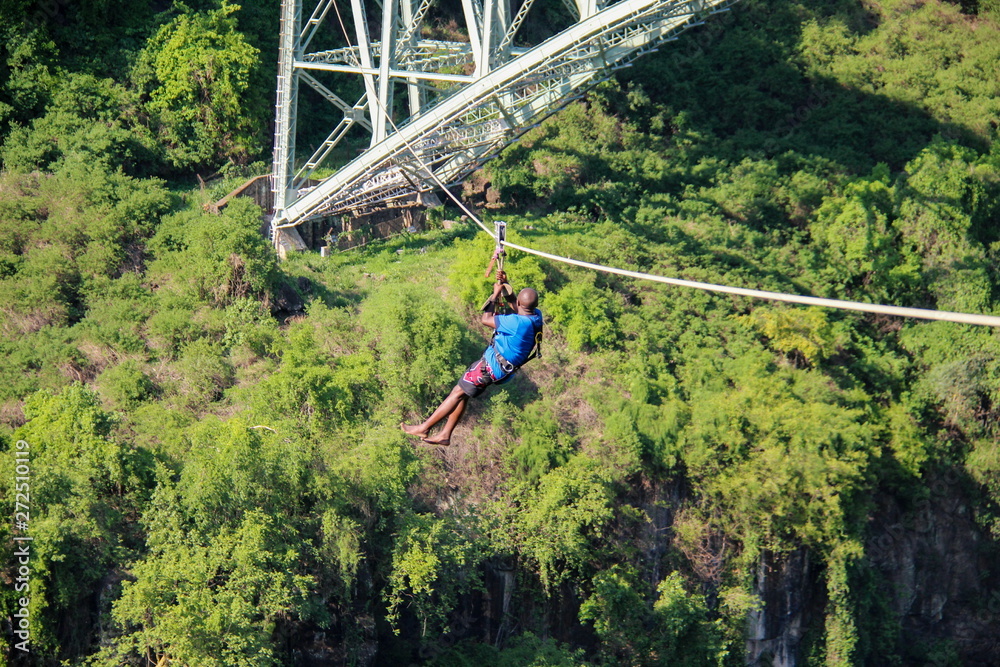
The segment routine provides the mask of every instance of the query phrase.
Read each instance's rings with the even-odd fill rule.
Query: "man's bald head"
[[[520,306],[527,309],[532,310],[537,307],[538,299],[538,294],[533,288],[523,288],[518,294],[517,301]]]

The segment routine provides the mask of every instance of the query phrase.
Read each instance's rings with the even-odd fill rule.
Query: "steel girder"
[[[300,0],[283,0],[273,179],[276,209],[271,229],[294,226],[312,217],[365,208],[458,182],[515,139],[614,68],[621,67],[715,11],[727,8],[736,0],[621,0],[607,7],[602,0],[567,0],[578,22],[532,48],[512,48],[513,37],[529,12],[534,0],[524,0],[512,16],[505,0],[462,0],[469,43],[419,38],[421,25],[433,0],[382,0],[381,40],[371,41],[363,0],[350,0],[355,39],[343,47],[307,53],[306,49],[331,7],[337,14],[346,41],[350,33],[334,0],[321,0],[303,27]],[[327,139],[296,171],[294,161],[297,92],[300,82],[310,86],[344,114]],[[355,126],[370,132],[370,148],[317,185],[306,187],[306,179],[321,165],[344,135]],[[319,82],[313,72],[347,72],[361,77],[365,94],[352,105]],[[409,117],[391,121],[395,85],[407,87]]]

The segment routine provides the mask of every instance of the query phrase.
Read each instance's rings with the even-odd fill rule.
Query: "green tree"
[[[136,121],[135,102],[123,86],[110,79],[100,79],[88,74],[66,73],[52,81],[52,99],[44,113],[29,124],[14,128],[0,153],[4,166],[7,170],[27,173],[35,170],[54,171],[69,163],[100,165],[111,172],[122,168],[129,174],[142,175],[154,172],[160,165],[159,149],[151,132]]]
[[[971,312],[988,312],[992,304],[992,293],[990,260],[980,238],[995,239],[995,231],[985,221],[997,211],[998,191],[996,181],[1000,170],[987,162],[978,160],[974,151],[943,140],[936,140],[908,164],[906,179],[899,186],[898,217],[894,224],[900,235],[904,255],[920,267],[925,284],[941,309]]]
[[[164,511],[164,492],[159,493],[150,518],[149,554],[132,569],[134,579],[124,583],[121,598],[114,604],[114,620],[128,630],[98,657],[102,664],[113,665],[150,655],[186,664],[250,667],[279,664],[272,637],[276,621],[289,615],[302,614],[312,579],[298,572],[300,555],[295,540],[276,520],[257,510],[250,510],[237,525],[204,537],[186,533],[183,526],[155,514]]]
[[[468,525],[470,517],[447,516],[440,518],[429,515],[407,513],[400,518],[400,526],[393,549],[392,566],[387,588],[388,619],[396,627],[404,605],[411,608],[421,623],[421,635],[425,636],[430,629],[443,628],[447,631],[448,616],[455,607],[459,595],[481,586],[477,571],[484,554],[478,539],[474,535],[475,526]]]
[[[598,573],[592,580],[593,591],[580,607],[580,620],[591,622],[602,641],[601,651],[609,663],[622,665],[705,666],[721,664],[721,639],[715,623],[709,620],[707,607],[703,596],[689,594],[684,588],[683,577],[677,572],[671,573],[656,586],[657,598],[650,606],[633,572],[616,566]]]
[[[574,281],[566,285],[558,293],[547,296],[544,313],[552,318],[553,327],[562,332],[571,348],[575,350],[597,350],[613,345],[617,338],[617,328],[615,324],[615,318],[619,310],[614,299],[609,297],[604,291],[584,281]]]
[[[235,14],[240,7],[223,2],[219,8],[204,12],[185,12],[160,28],[143,49],[132,73],[132,81],[142,95],[157,135],[166,147],[166,157],[170,164],[179,169],[204,166],[217,166],[228,159],[243,164],[260,150],[255,137],[260,131],[254,106],[257,93],[249,88],[253,73],[259,65],[259,53],[238,30]]]
[[[109,286],[109,279],[136,267],[135,262],[159,218],[169,208],[170,198],[160,181],[138,179],[81,162],[70,165],[51,176],[6,174],[0,178],[11,187],[0,203],[0,263],[5,269],[0,275],[1,308],[7,315],[0,324],[7,333],[29,333],[49,324],[66,325],[84,316],[90,292],[99,301],[116,288]]]
[[[863,290],[875,301],[896,301],[902,295],[912,291],[914,285],[919,284],[919,267],[900,256],[898,236],[894,228],[893,191],[888,182],[888,171],[883,165],[871,180],[864,179],[848,184],[841,195],[827,197],[811,218],[809,229],[814,241],[814,246],[822,252],[822,273],[838,292],[849,294],[855,290]]]
[[[134,409],[143,401],[151,397],[154,391],[154,386],[149,377],[136,362],[128,360],[120,364],[109,368],[100,375],[98,382],[104,395],[108,396],[116,407],[120,409]]]
[[[3,93],[0,103],[0,140],[6,140],[10,130],[28,123],[43,111],[51,96],[54,70],[57,66],[58,52],[57,46],[40,27],[27,27],[24,21],[27,10],[26,4],[12,2],[4,5],[0,25],[3,32],[3,46],[0,52],[0,81]]]
[[[51,660],[88,651],[96,628],[92,602],[107,583],[115,579],[113,572],[139,549],[133,523],[146,504],[153,482],[151,457],[147,453],[119,442],[112,434],[115,418],[101,408],[97,395],[77,383],[57,393],[42,391],[30,396],[25,405],[26,424],[13,433],[13,439],[28,443],[31,548],[30,552],[32,652]],[[6,509],[13,515],[14,458],[5,454],[0,460],[3,472],[0,490]]]
[[[747,351],[729,366],[735,373],[724,380],[735,386],[693,393],[691,419],[684,432],[684,461],[701,492],[712,498],[735,524],[728,528],[749,542],[760,540],[775,548],[799,542],[815,545],[830,545],[859,527],[853,524],[862,501],[867,469],[881,434],[881,426],[868,420],[864,394],[842,394],[828,387],[821,373],[778,369],[766,362],[764,356]]]
[[[548,592],[561,582],[586,572],[597,558],[605,527],[615,514],[611,506],[612,492],[596,462],[578,454],[566,464],[554,469],[542,477],[536,488],[521,486],[513,491],[518,504],[510,515],[508,510],[501,512],[500,530],[508,535],[496,534],[494,539],[524,555],[536,569],[543,585]]]
[[[321,351],[316,342],[312,326],[305,324],[290,328],[287,344],[281,353],[281,366],[251,389],[247,397],[248,412],[261,422],[274,426],[280,421],[287,423],[303,422],[316,435],[327,433],[337,425],[347,425],[360,422],[362,416],[371,413],[378,398],[375,360],[368,350],[333,358]]]
[[[428,286],[411,284],[398,284],[391,287],[375,290],[361,306],[360,322],[366,331],[366,337],[376,352],[378,373],[384,387],[384,395],[400,402],[399,408],[417,409],[436,401],[453,385],[459,371],[466,363],[471,346],[466,337],[465,329],[457,317]]]

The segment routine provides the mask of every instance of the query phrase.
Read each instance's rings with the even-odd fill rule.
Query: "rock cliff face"
[[[926,498],[906,506],[893,498],[880,499],[866,550],[872,566],[883,577],[880,589],[887,597],[891,612],[900,625],[903,654],[913,649],[930,658],[935,666],[949,664],[996,666],[1000,662],[1000,547],[976,521],[970,496],[971,482],[957,472],[950,471],[928,479]]]
[[[825,591],[817,567],[806,549],[799,549],[780,560],[771,554],[763,554],[759,560],[755,580],[755,591],[764,603],[759,610],[751,613],[748,622],[746,664],[757,666],[792,667],[802,664],[803,640],[807,630],[822,623],[825,601]]]
[[[887,493],[875,499],[863,561],[858,564],[854,577],[857,597],[875,601],[858,607],[859,648],[864,647],[871,665],[897,664],[933,667],[1000,665],[1000,547],[974,519],[970,480],[953,471],[929,478],[919,501],[906,501]],[[806,664],[807,637],[821,637],[826,598],[822,563],[804,549],[778,559],[768,554],[760,558],[755,587],[765,606],[748,620],[747,665],[786,667]],[[902,662],[892,661],[892,653]]]

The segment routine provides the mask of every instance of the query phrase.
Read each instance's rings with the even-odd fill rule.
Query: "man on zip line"
[[[493,339],[481,358],[468,368],[447,397],[424,422],[416,425],[401,424],[402,430],[411,435],[419,437],[426,443],[445,446],[449,445],[453,430],[464,413],[468,398],[478,396],[491,384],[501,384],[510,379],[520,366],[530,359],[540,354],[541,333],[543,324],[541,312],[536,308],[538,296],[534,289],[525,288],[520,291],[515,299],[503,271],[498,271],[493,294],[484,307],[481,323],[495,330]],[[515,312],[511,314],[495,314],[497,298],[504,298]],[[429,437],[429,431],[435,424],[446,419],[445,425],[435,437]]]

